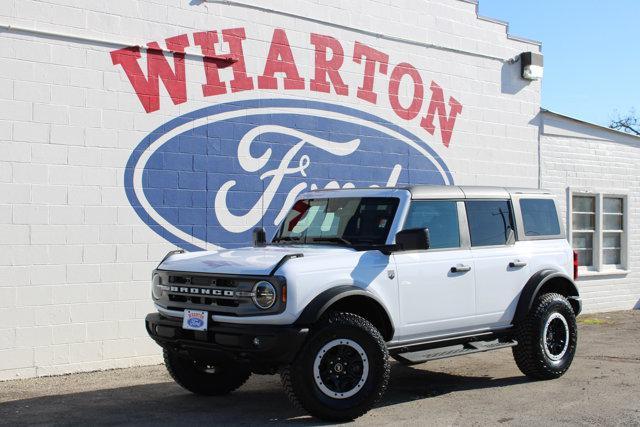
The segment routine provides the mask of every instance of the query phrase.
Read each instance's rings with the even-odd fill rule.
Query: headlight
[[[157,300],[161,298],[163,289],[162,289],[160,276],[156,273],[153,277],[152,282],[152,294],[153,298]]]
[[[272,284],[266,281],[261,281],[256,283],[253,289],[253,300],[256,306],[264,310],[271,308],[275,304],[276,300],[276,290]]]

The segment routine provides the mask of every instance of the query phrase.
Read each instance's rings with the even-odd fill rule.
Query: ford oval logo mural
[[[271,236],[300,192],[321,188],[339,188],[417,184],[453,184],[452,176],[444,162],[424,141],[402,128],[378,117],[352,108],[314,101],[277,99],[265,100],[261,99],[221,104],[201,109],[174,119],[149,134],[136,148],[129,159],[125,174],[125,185],[128,199],[142,220],[162,237],[187,250],[242,246],[250,243],[252,228],[262,225]]]

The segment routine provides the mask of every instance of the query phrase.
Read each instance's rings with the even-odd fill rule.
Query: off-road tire
[[[204,364],[197,362],[177,353],[176,351],[164,349],[163,354],[165,365],[169,373],[175,382],[185,389],[193,393],[202,395],[211,396],[225,395],[235,390],[241,386],[247,381],[251,374],[250,370],[246,367],[238,364],[226,364],[215,367],[215,372],[207,372],[204,368]]]
[[[519,344],[511,349],[516,363],[521,372],[532,379],[546,380],[560,377],[568,370],[574,357],[577,345],[577,327],[575,315],[571,305],[565,297],[556,293],[547,293],[538,297],[527,316],[516,327],[516,338]],[[563,317],[568,328],[568,344],[565,352],[559,360],[552,360],[545,350],[544,331],[548,321],[553,316],[557,317],[557,313]]]
[[[347,421],[352,420],[364,414],[383,396],[389,380],[390,368],[387,346],[379,331],[367,320],[355,314],[343,312],[334,312],[319,321],[313,330],[309,338],[292,364],[281,369],[281,377],[284,389],[292,403],[317,418],[328,421]],[[321,349],[329,343],[340,339],[351,340],[361,346],[366,355],[368,366],[368,375],[358,392],[349,398],[334,399],[323,393],[315,381],[313,368],[316,357],[320,357]]]

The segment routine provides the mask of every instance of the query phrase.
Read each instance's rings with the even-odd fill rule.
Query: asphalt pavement
[[[640,311],[625,311],[580,317],[578,352],[571,368],[561,379],[546,381],[530,381],[519,372],[508,349],[430,362],[410,367],[403,366],[394,362],[388,391],[378,406],[353,424],[360,425],[602,425],[640,425]],[[245,425],[320,424],[316,420],[291,406],[282,390],[278,376],[254,376],[240,389],[229,396],[209,398],[192,395],[175,384],[162,366],[145,367],[52,377],[0,382],[0,424],[13,425],[204,425],[241,424]]]

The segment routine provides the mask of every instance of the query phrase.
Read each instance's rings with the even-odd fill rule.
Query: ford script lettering
[[[390,186],[409,184],[454,184],[451,174],[440,156],[425,142],[407,130],[372,114],[352,108],[322,102],[281,99],[260,99],[221,104],[195,111],[174,119],[152,132],[138,145],[129,159],[125,174],[125,183],[128,199],[142,220],[161,236],[188,250],[241,246],[250,243],[252,228],[262,225],[271,235],[301,192],[322,188],[340,188]]]

